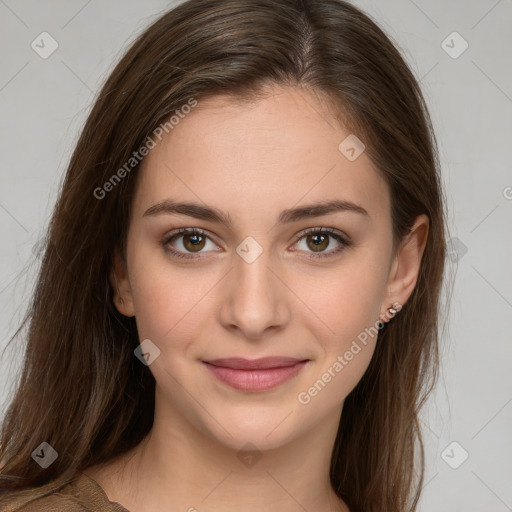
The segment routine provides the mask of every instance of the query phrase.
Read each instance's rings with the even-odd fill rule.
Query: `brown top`
[[[7,499],[6,503],[2,500],[0,508],[1,512],[99,512],[130,512],[117,502],[111,502],[100,485],[84,473],[77,471],[72,480],[59,478],[39,487],[35,487]]]

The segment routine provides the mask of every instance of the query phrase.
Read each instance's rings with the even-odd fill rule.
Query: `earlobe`
[[[406,236],[401,244],[393,263],[387,286],[386,298],[387,302],[382,304],[382,307],[385,311],[389,306],[387,301],[396,302],[404,306],[407,301],[414,290],[418,279],[422,259],[428,236],[429,226],[429,219],[424,213],[416,218],[415,222],[410,231]]]
[[[118,250],[116,249],[113,262],[110,270],[109,277],[110,283],[114,291],[113,296],[113,302],[119,312],[125,316],[130,317],[136,316],[135,315],[134,307],[132,298],[131,287],[129,281],[125,263],[121,257]]]

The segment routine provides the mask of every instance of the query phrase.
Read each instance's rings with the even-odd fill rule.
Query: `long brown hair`
[[[109,272],[116,247],[124,256],[128,222],[139,164],[135,165],[101,197],[93,192],[107,183],[144,143],[158,126],[191,100],[223,93],[250,100],[257,98],[265,84],[282,84],[309,89],[324,95],[345,126],[365,142],[367,153],[388,182],[391,195],[394,242],[402,241],[418,215],[427,214],[431,224],[416,287],[397,317],[381,330],[373,359],[360,382],[346,399],[332,456],[330,475],[332,486],[353,512],[399,512],[415,510],[423,482],[424,460],[418,413],[438,378],[438,319],[444,269],[446,225],[435,136],[420,86],[394,44],[367,15],[343,0],[187,0],[161,16],[135,40],[106,81],[88,117],[73,154],[49,226],[35,291],[24,322],[10,342],[27,327],[24,367],[3,423],[0,442],[0,486],[4,493],[46,483],[75,468],[82,469],[109,460],[137,445],[149,432],[153,424],[155,381],[150,372],[132,353],[139,343],[134,319],[122,316],[113,305]],[[45,470],[31,460],[31,452],[44,440],[58,451],[58,459]]]

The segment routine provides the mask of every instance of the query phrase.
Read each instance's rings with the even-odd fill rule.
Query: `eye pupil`
[[[186,242],[190,242],[192,244],[191,246],[193,250],[197,249],[201,250],[204,246],[204,239],[202,235],[192,234],[190,235],[184,235],[183,238],[183,243],[185,247],[189,250],[188,243]],[[202,242],[203,245],[199,247],[199,246]],[[201,239],[203,240],[198,240]]]
[[[326,235],[320,234],[309,235],[308,239],[311,238],[314,240],[313,245],[314,250],[317,251],[317,249],[325,249],[328,245],[328,241],[326,245],[325,242],[328,238]],[[321,239],[323,240],[318,240]]]

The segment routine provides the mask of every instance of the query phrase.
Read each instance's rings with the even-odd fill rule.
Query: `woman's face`
[[[341,144],[350,134],[336,123],[317,96],[297,89],[278,87],[267,98],[248,105],[220,96],[200,101],[145,158],[135,196],[128,235],[126,267],[116,260],[116,305],[123,314],[135,315],[141,342],[145,353],[149,353],[150,369],[157,382],[156,414],[195,429],[235,449],[250,442],[262,449],[280,446],[331,420],[337,424],[345,398],[361,379],[375,350],[377,321],[393,302],[405,303],[414,286],[419,262],[417,243],[402,252],[401,260],[393,254],[389,189],[366,155],[351,137]],[[251,368],[251,360],[269,357],[293,359],[263,363],[260,369]],[[180,228],[195,229],[200,233],[175,234]],[[217,360],[243,357],[247,362]],[[337,208],[316,209],[336,202]],[[194,206],[176,208],[183,202]]]

